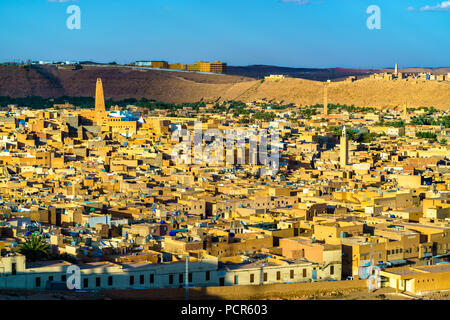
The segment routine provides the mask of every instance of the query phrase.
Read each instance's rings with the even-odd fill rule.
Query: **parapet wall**
[[[329,293],[344,294],[348,291],[355,290],[362,290],[367,288],[367,280],[351,280],[349,281],[329,281],[309,283],[283,284],[239,286],[211,287],[194,288],[189,290],[189,299],[196,300],[247,300],[270,299],[276,299],[281,298],[286,299],[309,295]],[[113,299],[148,300],[181,300],[185,299],[185,289],[179,288],[175,289],[132,290],[108,290],[104,292],[106,296]]]

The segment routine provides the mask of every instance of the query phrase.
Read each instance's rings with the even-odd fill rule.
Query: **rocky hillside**
[[[168,71],[140,70],[124,67],[102,66],[85,66],[79,70],[64,70],[51,66],[32,66],[28,67],[0,66],[0,96],[23,97],[34,95],[43,97],[78,96],[94,96],[96,78],[102,78],[106,98],[120,99],[129,98],[144,98],[174,103],[199,101],[203,99],[210,100],[240,100],[246,102],[263,99],[280,102],[305,105],[323,102],[323,82],[292,78],[273,81],[263,81],[236,75],[218,75]],[[385,107],[403,105],[406,101],[409,107],[420,106],[432,106],[443,109],[450,109],[450,82],[422,81],[390,81],[363,79],[355,82],[333,82],[329,84],[329,103],[353,104],[363,106]]]

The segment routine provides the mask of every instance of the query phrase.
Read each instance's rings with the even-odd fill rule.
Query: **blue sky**
[[[192,63],[199,60],[221,60],[233,65],[265,64],[296,67],[390,67],[397,61],[401,67],[423,66],[428,67],[450,66],[450,1],[431,0],[188,0],[17,0],[0,0],[0,61],[27,60],[90,60],[106,62],[115,61],[123,63],[139,60],[166,60],[170,62]],[[67,9],[71,5],[78,5],[81,11],[81,30],[70,30],[66,27]],[[369,16],[366,12],[369,5],[378,5],[381,10],[381,30],[368,30],[366,23]]]

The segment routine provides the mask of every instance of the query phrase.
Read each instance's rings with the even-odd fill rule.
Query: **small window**
[[[183,274],[179,274],[179,283],[183,283]]]
[[[268,276],[267,273],[264,273],[263,277],[264,281],[267,281],[268,280]]]
[[[12,263],[12,275],[16,275],[17,274],[16,263]]]
[[[89,281],[88,283],[88,278],[84,278],[86,279],[83,279],[83,287],[86,288],[88,287]]]
[[[140,275],[140,284],[144,284],[144,275]]]
[[[114,277],[110,276],[108,278],[108,285],[111,286],[113,285],[113,278]]]
[[[173,284],[173,279],[174,281],[173,276],[173,275],[169,275],[169,284]]]
[[[98,277],[96,279],[96,287],[100,287],[101,285],[101,279],[102,278]]]
[[[209,281],[210,279],[210,271],[206,271],[205,276],[206,281]]]
[[[290,270],[290,278],[293,279],[294,277],[294,270]]]
[[[277,271],[277,280],[281,280],[281,272],[279,271]]]
[[[303,277],[306,277],[307,275],[307,270],[305,269],[303,269]]]
[[[53,276],[49,276],[49,281],[53,281],[54,279],[54,277]]]
[[[64,281],[65,283],[66,279],[66,275],[62,275],[61,277],[61,281]]]
[[[134,276],[130,276],[129,281],[130,285],[134,285]]]
[[[238,277],[236,274],[234,277],[234,284],[237,285],[238,283]]]
[[[41,281],[40,277],[37,277],[35,280],[36,287],[40,287],[41,283]]]
[[[193,280],[192,281],[193,277],[192,273],[189,273],[189,277],[188,280],[190,284]]]
[[[254,283],[254,274],[250,274],[250,283]]]
[[[150,283],[154,283],[154,274],[150,274]]]
[[[334,266],[330,266],[330,275],[333,275],[334,273]]]

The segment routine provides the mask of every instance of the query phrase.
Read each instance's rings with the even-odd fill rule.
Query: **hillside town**
[[[96,101],[89,109],[72,104],[56,104],[51,108],[37,109],[24,105],[2,105],[0,111],[0,219],[0,289],[47,290],[66,289],[74,265],[79,269],[79,290],[215,287],[367,280],[376,288],[387,287],[416,294],[450,289],[450,146],[450,112],[427,107],[411,108],[407,104],[388,109],[329,104],[326,84],[323,104],[307,106],[285,105],[261,100],[248,103],[237,101],[205,101],[172,109],[143,107],[133,104],[106,107],[102,79],[91,85]],[[226,135],[233,131],[244,132],[236,147],[221,149]],[[257,139],[245,135],[256,131]]]

